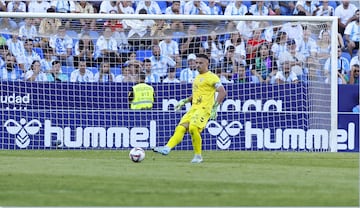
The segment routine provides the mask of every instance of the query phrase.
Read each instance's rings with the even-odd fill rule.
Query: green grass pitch
[[[0,151],[0,206],[354,206],[359,207],[359,153],[320,153],[298,152],[204,151],[204,164],[191,164],[192,151],[172,151],[169,156],[158,155],[150,151],[146,151],[146,159],[140,163],[132,163],[128,157],[128,151],[105,150],[69,151],[56,150],[52,151]]]

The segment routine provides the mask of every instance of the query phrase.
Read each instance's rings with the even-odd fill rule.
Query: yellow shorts
[[[191,109],[185,114],[184,114],[179,123],[179,124],[188,123],[196,126],[202,130],[206,125],[209,119],[210,115],[209,111],[204,109]]]

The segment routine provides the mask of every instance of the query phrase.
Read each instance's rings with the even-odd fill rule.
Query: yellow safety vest
[[[143,83],[139,83],[132,87],[133,89],[134,98],[131,103],[131,109],[135,109],[133,110],[140,109],[151,109],[153,105],[154,99],[154,91],[153,87],[147,84]]]

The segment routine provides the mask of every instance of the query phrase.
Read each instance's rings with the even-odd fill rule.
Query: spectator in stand
[[[7,6],[7,12],[24,12],[28,11],[26,9],[26,4],[22,1],[8,1]]]
[[[74,46],[73,45],[73,39],[69,36],[66,34],[66,30],[64,26],[60,26],[58,30],[58,33],[50,38],[49,42],[49,46],[53,49],[53,53],[62,64],[63,65],[71,67],[75,66],[74,65],[74,60],[72,52]]]
[[[143,37],[147,34],[149,34],[149,32],[153,26],[154,26],[155,22],[154,20],[148,20],[137,19],[133,20],[124,20],[126,26],[127,25],[129,27],[128,38],[139,39]],[[139,14],[146,15],[147,13],[146,9],[141,9],[139,12]],[[133,41],[132,45],[136,45],[140,43],[135,43]],[[138,40],[138,42],[144,42],[142,41]],[[147,42],[146,45],[148,44]]]
[[[346,41],[347,45],[348,51],[351,57],[353,56],[353,50],[355,49],[359,50],[360,34],[360,11],[358,8],[354,14],[355,18],[351,18],[351,19],[355,19],[347,24],[347,25],[344,32],[344,37]]]
[[[36,60],[40,62],[41,58],[39,54],[34,50],[34,41],[31,39],[26,39],[24,42],[24,49],[25,47],[24,56],[24,67],[25,71],[29,70],[33,62]]]
[[[356,18],[354,15],[356,10],[358,9],[354,4],[350,3],[350,0],[342,0],[340,5],[335,8],[335,17],[336,15],[339,19],[338,24],[339,33],[341,33],[341,35],[344,35],[344,33],[346,26]]]
[[[279,58],[279,54],[282,52],[287,51],[287,39],[288,41],[287,33],[282,31],[278,31],[278,32],[274,41],[271,47],[271,51],[274,57],[277,59]]]
[[[121,13],[120,6],[120,1],[102,1],[102,3],[100,5],[100,9],[99,13],[108,14],[110,13],[110,11],[114,10],[118,13]]]
[[[58,13],[75,13],[76,11],[76,9],[74,1],[70,0],[69,1],[63,0],[54,0],[56,1],[51,1],[51,8],[52,8]],[[71,19],[63,19],[63,25],[67,28],[71,28]]]
[[[342,71],[342,69],[338,69],[337,73],[338,75],[338,84],[347,84],[346,76]],[[329,83],[330,77],[329,80],[326,81],[326,83]]]
[[[269,47],[270,47],[269,43],[265,42],[260,45],[259,49],[256,54],[255,58],[251,60],[251,73],[258,78],[260,83],[261,82],[270,83],[272,77],[277,73],[277,69],[275,61],[272,55]]]
[[[289,65],[292,72],[296,74],[296,75],[300,77],[303,75],[303,71],[305,60],[306,62],[306,57],[301,53],[297,51],[296,50],[297,46],[296,45],[296,41],[292,39],[289,39],[287,43],[288,49],[288,51],[283,52],[279,54],[279,64],[283,66],[286,61],[286,67]]]
[[[3,17],[4,18],[0,18],[0,25],[2,26],[3,32],[8,32],[18,29],[17,27],[17,23],[13,20],[11,18],[7,18]]]
[[[239,63],[242,61],[237,60],[235,54],[235,48],[233,45],[229,45],[226,50],[225,54],[223,58],[220,62],[220,64],[219,64],[222,70],[222,75],[226,76],[227,79],[231,79],[234,71],[234,67]]]
[[[9,81],[13,81],[22,80],[24,75],[22,72],[22,70],[19,70],[17,66],[16,59],[11,53],[7,53],[4,60],[5,63],[1,66],[0,71],[0,80]]]
[[[247,41],[246,48],[247,52],[247,56],[246,58],[248,63],[255,57],[256,53],[259,49],[262,43],[266,42],[266,40],[262,39],[262,35],[263,29],[255,29],[253,33],[253,37]]]
[[[115,80],[115,75],[111,72],[110,67],[110,63],[106,61],[102,61],[99,68],[99,72],[96,73],[94,77],[94,81],[97,82],[103,82],[105,83],[110,82],[114,82]]]
[[[100,36],[96,42],[96,47],[95,51],[94,60],[97,62],[101,62],[106,59],[107,60],[113,65],[120,64],[119,59],[120,57],[118,53],[117,42],[113,37],[113,33],[110,27],[105,27],[104,30],[103,34]]]
[[[143,64],[144,71],[146,75],[145,82],[148,83],[160,83],[160,77],[157,73],[153,72],[152,71],[152,67],[151,60],[149,59],[144,59]]]
[[[295,9],[293,14],[296,15],[313,16],[315,13],[318,5],[316,4],[319,2],[315,1],[304,1],[300,0],[302,1],[297,1],[296,6],[295,4]]]
[[[86,33],[83,33],[80,39],[76,43],[74,49],[75,54],[74,55],[74,67],[77,68],[78,66],[79,61],[82,60],[86,61],[87,65],[87,67],[93,66],[94,64],[94,50],[95,48],[90,36]]]
[[[249,11],[251,13],[256,16],[268,16],[269,14],[269,9],[264,5],[264,1],[256,1],[256,3],[250,6]]]
[[[114,19],[112,20],[107,20],[104,24],[105,27],[110,27],[112,31],[112,37],[117,41],[117,45],[119,50],[119,52],[124,52],[128,51],[129,47],[127,36],[125,33],[125,31],[121,20]],[[116,12],[117,11],[113,10],[109,13],[112,14],[116,14]]]
[[[338,59],[337,62],[337,67],[338,71],[337,71],[339,79],[339,84],[345,83],[342,80],[344,79],[345,75],[350,73],[350,67],[349,62],[346,58],[342,57],[342,51],[340,47],[338,47],[337,54]],[[331,57],[329,57],[326,61],[324,65],[324,73],[327,78],[326,82],[328,83],[330,80],[331,61]]]
[[[221,67],[217,67],[216,69],[215,67],[215,74],[220,78],[220,82],[224,84],[232,83],[235,82],[231,79],[230,81],[227,77],[227,73],[224,73],[224,72]]]
[[[297,43],[301,41],[303,37],[303,27],[299,22],[297,23],[288,22],[284,24],[283,24],[280,30],[287,33],[288,39],[294,39]]]
[[[315,12],[314,16],[334,16],[334,13],[335,9],[331,6],[329,4],[329,0],[324,0],[326,1],[322,1],[322,5],[317,6],[316,10],[313,12]]]
[[[19,37],[23,40],[29,39],[38,40],[37,35],[38,37],[38,34],[36,26],[34,24],[34,20],[31,18],[25,18],[25,24],[21,26],[20,25],[19,32]],[[38,42],[37,40],[36,42]]]
[[[168,15],[176,15],[183,14],[183,10],[181,8],[181,1],[173,1],[171,6],[167,7],[165,11],[165,14]],[[183,31],[184,29],[184,25],[182,21],[180,20],[169,20],[166,22],[170,24],[172,30],[179,31]]]
[[[279,6],[279,1],[265,1],[264,3],[266,7],[267,7],[269,11],[269,15],[281,15],[280,4]]]
[[[190,1],[185,4],[184,7],[184,14],[187,15],[209,15],[210,13],[210,9],[206,4],[206,3],[202,1],[198,1],[194,0],[195,1]]]
[[[7,11],[6,3],[5,0],[0,0],[0,11],[3,12]]]
[[[71,1],[59,0],[53,0],[55,1],[51,1],[51,7],[58,13],[75,13],[76,9],[74,1],[70,0]]]
[[[160,76],[161,79],[165,78],[166,75],[168,70],[168,67],[175,67],[176,63],[175,61],[170,58],[171,57],[161,55],[160,51],[160,47],[157,45],[153,45],[152,48],[152,55],[149,59],[151,60],[152,67],[152,71]]]
[[[92,3],[87,1],[81,0],[82,1],[77,1],[75,4],[75,12],[78,13],[92,14],[95,13]],[[91,30],[96,30],[96,20],[94,19],[81,19],[79,20],[80,22],[82,31]]]
[[[125,64],[122,69],[122,74],[121,74],[117,76],[116,77],[115,81],[118,82],[132,82],[132,83],[136,82],[136,77],[133,70],[130,68],[128,64]]]
[[[10,52],[7,45],[6,44],[4,45],[0,45],[0,66],[3,66],[5,63],[5,61],[7,54],[11,53]]]
[[[224,54],[223,45],[219,39],[219,36],[216,31],[212,31],[208,37],[207,39],[208,41],[209,50],[207,50],[210,54],[209,53],[210,61],[210,68],[216,68],[220,61],[223,57]]]
[[[351,84],[359,84],[359,66],[358,64],[354,64],[351,68],[350,74],[348,78],[346,79],[348,79],[348,83]]]
[[[312,34],[311,30],[310,29],[307,25],[304,25],[303,28],[303,37],[301,41],[299,42],[297,42],[297,51],[298,51],[304,55],[305,57],[306,58],[310,56],[314,56],[314,58],[317,54],[317,48],[318,48],[317,44],[315,40],[311,38]]]
[[[304,72],[303,81],[307,82],[311,81],[312,82],[325,83],[325,77],[322,69],[321,68],[322,65],[320,63],[316,57],[310,57],[312,56],[308,57],[306,61],[306,65],[304,68]]]
[[[247,67],[246,67],[245,63],[239,63],[234,67],[233,72],[232,81],[235,83],[256,83],[254,82],[253,82],[251,73]]]
[[[220,5],[219,5],[217,0],[209,0],[208,3],[209,11],[209,15],[223,15],[223,12]]]
[[[140,0],[137,4],[135,12],[137,14],[139,14],[139,12],[141,9],[145,9],[147,12],[147,14],[162,14],[161,10],[157,2],[152,0]]]
[[[40,61],[36,60],[34,60],[31,65],[30,70],[26,72],[25,76],[25,80],[28,81],[37,81],[41,82],[48,81],[48,77],[47,77],[46,73],[43,72],[42,69]]]
[[[316,55],[317,53],[317,58],[322,66],[329,57],[330,57],[331,53],[331,43],[330,34],[328,30],[324,31],[320,34],[321,36],[317,42],[317,50]]]
[[[205,49],[204,44],[201,38],[197,34],[197,27],[195,24],[191,24],[188,28],[186,37],[180,39],[180,53],[182,57],[183,61],[185,59],[186,61],[187,56],[192,53],[195,54],[204,53],[206,48]]]
[[[12,19],[13,18],[8,18],[2,17],[1,19],[0,17],[0,22],[3,29],[8,30],[14,30],[18,28],[17,22]],[[0,1],[0,12],[9,12],[7,6],[10,2],[9,1],[1,0]],[[14,11],[9,11],[12,12]],[[11,4],[13,4],[12,2]]]
[[[28,5],[28,12],[45,13],[47,12],[47,9],[51,7],[50,3],[48,1],[40,0],[32,0],[34,1],[30,1]]]
[[[246,59],[246,55],[245,40],[242,39],[242,35],[238,34],[240,33],[236,31],[230,34],[230,39],[226,40],[224,44],[224,50],[223,54],[225,55],[227,52],[228,46],[232,45],[235,49],[234,56],[235,54],[235,59],[240,62],[241,61]]]
[[[164,83],[180,83],[180,79],[179,81],[176,77],[176,69],[172,67],[171,66],[168,70],[168,72],[167,77],[161,82]]]
[[[136,58],[141,58],[139,57],[137,57],[137,53],[135,51],[131,51],[128,55],[128,57],[126,61],[125,60],[125,64],[128,64],[130,62],[135,61],[138,59]],[[147,57],[141,57],[142,58],[149,58]]]
[[[71,72],[70,78],[70,82],[92,82],[94,81],[94,77],[93,73],[89,70],[87,68],[87,62],[84,60],[80,60],[78,64],[78,69],[75,70]]]
[[[54,57],[53,55],[53,51],[50,47],[47,47],[43,48],[44,57],[45,58],[41,59],[41,63],[42,71],[46,72],[50,70],[51,70],[53,61],[57,60],[56,59],[55,55]]]
[[[50,39],[49,37],[56,34],[60,26],[62,26],[62,23],[60,19],[54,18],[46,18],[46,17],[42,19],[40,23],[39,29],[38,31],[42,38],[41,39],[39,42],[41,48],[43,48],[48,47]],[[47,9],[47,13],[54,13],[55,11],[54,9],[50,7],[51,8]]]
[[[259,29],[260,25],[259,22],[250,20],[245,20],[247,21],[239,21],[238,25],[236,27],[239,32],[244,40],[245,41],[247,41],[253,37],[253,31],[257,29]],[[244,15],[248,16],[252,16],[253,14],[249,12]]]
[[[351,67],[356,64],[360,65],[360,50],[358,50],[357,55],[357,56],[352,57],[352,59],[350,61],[350,67]]]
[[[180,82],[183,83],[191,83],[193,82],[195,78],[199,73],[196,66],[196,55],[194,54],[189,54],[187,58],[188,67],[184,69],[180,72]]]
[[[15,56],[18,67],[24,72],[26,72],[26,70],[24,67],[24,58],[25,50],[23,41],[20,40],[17,32],[15,32],[11,35],[11,39],[8,39],[6,43],[11,54]]]
[[[290,61],[286,61],[281,64],[282,68],[282,70],[277,71],[277,72],[274,79],[275,79],[275,82],[279,84],[290,83],[298,83],[299,81],[297,77],[296,73],[291,70],[292,63]]]
[[[138,79],[138,75],[142,72],[143,72],[143,63],[141,61],[137,60],[132,60],[126,63],[128,64],[130,70],[134,77],[135,81]]]
[[[225,9],[224,15],[231,16],[237,16],[235,15],[241,16],[246,15],[244,14],[248,13],[248,9],[246,5],[243,4],[241,0],[235,0],[235,1],[228,4]],[[227,23],[227,31],[233,31],[236,26],[238,25],[239,21],[230,21],[228,22]]]
[[[167,56],[169,57],[176,62],[181,61],[179,54],[179,43],[172,39],[172,37],[170,33],[167,33],[165,38],[163,39],[165,40],[160,41],[159,45],[162,57],[163,56]]]
[[[134,8],[132,6],[132,1],[128,1],[129,0],[125,1],[121,1],[119,5],[119,14],[134,14],[135,12]]]
[[[68,76],[66,74],[62,73],[61,69],[61,65],[60,61],[56,60],[52,62],[52,67],[47,73],[47,77],[48,81],[53,82],[67,82],[68,80]]]
[[[323,32],[327,31],[329,34],[331,38],[331,22],[329,22],[323,25],[323,29],[320,30],[319,35],[319,40],[321,37]],[[339,33],[337,33],[337,37],[338,43],[336,44],[340,46],[342,50],[345,50],[345,45],[342,35]]]
[[[52,35],[57,33],[58,29],[62,24],[61,20],[56,18],[46,18],[46,17],[41,20],[39,28],[39,34],[44,35]],[[47,13],[54,13],[56,9],[50,8],[48,10],[47,8]]]
[[[286,15],[290,16],[293,15],[295,8],[295,1],[279,1],[280,10],[280,14],[282,15]]]

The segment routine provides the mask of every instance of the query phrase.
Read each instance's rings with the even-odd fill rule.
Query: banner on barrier
[[[128,110],[127,92],[132,84],[114,84],[102,85],[97,83],[82,85],[78,83],[42,83],[10,82],[1,84],[1,92],[13,92],[8,94],[2,93],[0,98],[2,110],[0,135],[0,149],[39,149],[54,148],[54,145],[63,148],[126,148],[135,146],[147,148],[158,145],[164,145],[173,132],[182,114],[173,112],[173,108],[181,98],[191,93],[191,85],[154,85],[158,96],[172,99],[158,99],[154,105],[155,111],[148,111],[136,112]],[[306,113],[288,114],[282,113],[288,111],[305,112],[306,104],[306,87],[298,85],[239,85],[227,85],[228,96],[221,107],[217,121],[210,121],[203,132],[204,140],[204,149],[255,150],[293,150],[302,151],[325,150],[329,148],[329,132],[325,129],[306,129],[309,117]],[[338,145],[339,151],[359,152],[359,114],[354,114],[339,114]],[[186,139],[177,149],[192,149],[190,139]],[[182,95],[175,94],[175,89],[183,91]],[[248,93],[253,90],[259,93]]]

